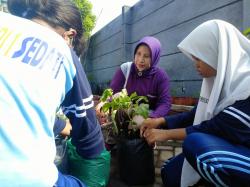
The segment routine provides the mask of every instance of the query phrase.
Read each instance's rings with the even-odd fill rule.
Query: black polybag
[[[118,147],[117,151],[118,151],[119,174],[122,181],[129,185],[146,185],[154,183],[155,177],[154,159],[154,155],[152,147],[149,146],[145,140],[141,138],[129,139],[124,138],[119,140],[117,145]]]

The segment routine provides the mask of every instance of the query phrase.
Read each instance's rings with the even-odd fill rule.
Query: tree
[[[81,14],[82,19],[83,27],[85,31],[85,37],[88,38],[90,36],[91,32],[93,29],[95,25],[96,20],[96,16],[92,13],[92,4],[87,0],[72,0],[76,5],[78,7]]]

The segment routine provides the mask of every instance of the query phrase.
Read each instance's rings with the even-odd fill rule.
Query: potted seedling
[[[153,150],[142,137],[141,139],[139,133],[138,121],[142,121],[148,117],[149,113],[149,107],[147,98],[144,96],[139,96],[135,93],[128,95],[126,89],[124,89],[120,92],[115,94],[114,95],[112,89],[106,89],[103,93],[100,100],[104,103],[102,110],[107,114],[108,118],[112,123],[112,128],[117,144],[117,155],[119,167],[119,173],[122,180],[129,185],[143,185],[152,184],[154,181],[155,172],[154,174],[154,159]]]

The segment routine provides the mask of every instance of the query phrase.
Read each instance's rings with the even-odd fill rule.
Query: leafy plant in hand
[[[128,96],[126,89],[124,89],[120,92],[113,94],[113,90],[111,89],[105,89],[100,99],[104,104],[102,107],[102,111],[106,113],[110,118],[109,119],[113,124],[113,130],[115,135],[124,137],[129,138],[134,138],[139,137],[139,131],[136,127],[136,123],[132,119],[136,116],[141,116],[145,119],[147,118],[149,114],[149,110],[148,99],[144,96],[138,96],[135,92]]]

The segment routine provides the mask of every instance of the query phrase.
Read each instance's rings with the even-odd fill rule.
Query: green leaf
[[[250,38],[249,34],[250,36],[250,27],[246,28],[243,32],[243,33],[247,38],[248,36],[248,40]]]
[[[103,103],[104,102],[110,97],[112,97],[113,93],[112,89],[108,89],[104,90],[104,91],[100,99]]]
[[[141,103],[143,104],[141,104],[136,107],[134,107],[133,112],[134,110],[134,115],[140,115],[146,119],[147,117],[148,119],[149,111],[149,105],[147,104]]]

